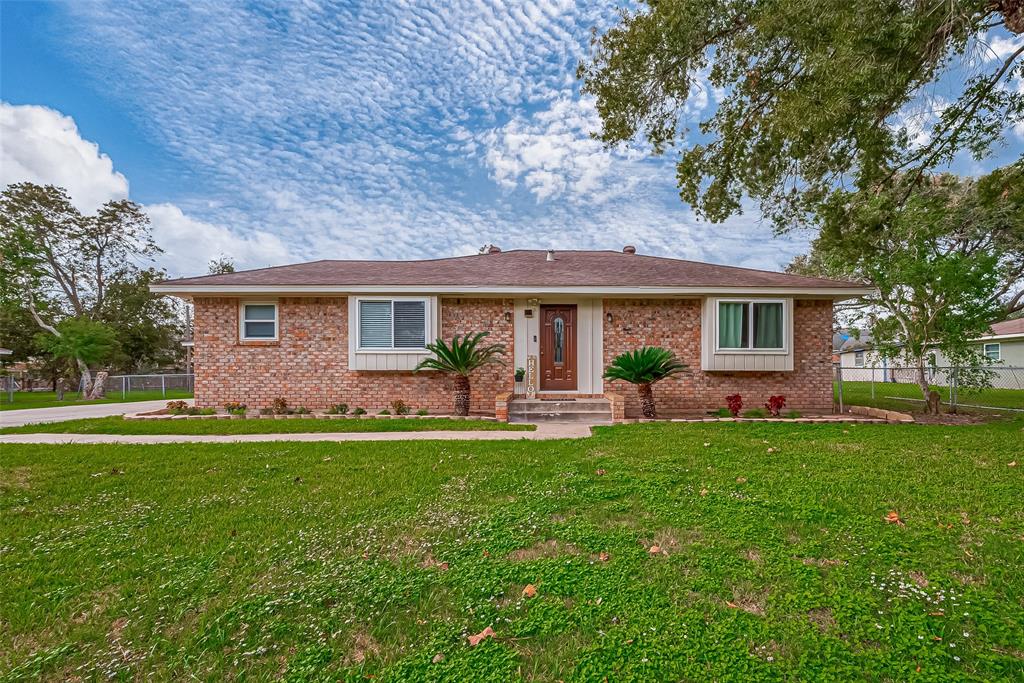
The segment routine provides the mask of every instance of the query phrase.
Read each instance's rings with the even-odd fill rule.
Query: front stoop
[[[508,403],[508,421],[515,423],[527,423],[550,422],[598,424],[612,424],[612,404],[607,398],[581,398],[573,400],[514,399]]]

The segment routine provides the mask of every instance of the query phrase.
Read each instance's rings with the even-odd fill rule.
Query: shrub
[[[175,400],[167,402],[166,409],[172,414],[185,414],[189,407],[188,402],[181,400]]]
[[[782,408],[785,407],[786,401],[784,395],[771,395],[764,407],[768,409],[769,413],[774,417],[778,417]]]
[[[751,418],[761,418],[766,417],[767,414],[765,410],[759,408],[755,408],[747,411],[743,415],[744,417]]]
[[[391,406],[394,414],[397,415],[406,415],[410,413],[410,408],[402,399],[398,399],[391,402]]]
[[[216,410],[211,407],[206,408],[196,409],[194,407],[189,414],[206,415],[211,415],[216,414]]]
[[[362,415],[366,414],[367,411],[361,407],[356,407],[352,412],[353,415]]]
[[[732,415],[729,409],[725,408],[719,408],[716,414],[719,417],[731,417]]]
[[[269,415],[273,414],[273,412],[272,408],[266,407],[259,409],[259,414],[262,415]]]
[[[428,410],[424,408],[422,408],[416,411],[416,415],[423,416],[428,415]]]
[[[391,415],[391,411],[387,409],[383,409],[376,414],[380,415]]]
[[[326,411],[330,414],[336,414],[343,415],[348,413],[349,409],[347,404],[342,403],[340,404],[333,405]]]
[[[295,413],[293,414],[309,414],[311,411],[307,408],[303,406],[301,406],[296,408],[293,412]]]
[[[278,397],[273,400],[271,404],[271,409],[274,414],[288,414],[289,412],[288,404],[284,398]]]
[[[725,398],[729,412],[734,417],[738,416],[742,408],[742,399],[739,393],[730,395]]]
[[[224,405],[225,410],[232,415],[245,415],[247,407],[246,404],[235,402],[229,402]]]
[[[793,419],[801,417],[801,413],[795,410],[791,410],[786,413],[785,416],[787,418]]]

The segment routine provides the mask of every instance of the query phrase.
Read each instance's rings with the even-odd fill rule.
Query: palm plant
[[[434,357],[423,359],[413,371],[434,370],[453,375],[454,384],[455,415],[465,416],[469,414],[470,396],[470,372],[489,364],[503,362],[495,357],[504,353],[504,345],[498,344],[480,347],[480,341],[488,335],[485,331],[474,335],[454,336],[449,344],[439,338],[435,342],[427,344],[426,348],[433,353]]]
[[[615,358],[602,377],[611,380],[622,380],[636,385],[643,416],[647,418],[656,418],[656,411],[652,388],[654,383],[683,371],[689,366],[678,360],[672,351],[663,348],[646,346],[634,351],[623,353]]]

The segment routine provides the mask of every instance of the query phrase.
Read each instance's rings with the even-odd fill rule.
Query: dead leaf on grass
[[[474,647],[480,644],[484,639],[492,638],[496,635],[492,627],[488,626],[484,630],[477,634],[471,635],[467,637],[469,644]]]
[[[606,470],[604,469],[597,469],[594,473],[598,476],[602,476],[606,474]]]
[[[443,662],[445,659],[445,655],[442,653],[437,653],[432,659],[432,663],[437,664]]]
[[[887,523],[895,524],[901,527],[907,526],[900,517],[897,511],[893,510],[886,514],[883,518]]]
[[[527,584],[522,591],[522,596],[526,598],[532,598],[536,596],[538,592],[536,588],[533,584]]]

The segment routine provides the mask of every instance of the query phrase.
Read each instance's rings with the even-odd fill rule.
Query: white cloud
[[[26,181],[41,184],[55,184],[69,191],[73,203],[80,211],[91,213],[108,200],[125,198],[128,194],[128,180],[120,173],[115,171],[110,157],[100,152],[98,144],[82,139],[73,119],[49,108],[31,105],[13,105],[0,101],[0,185]]]

